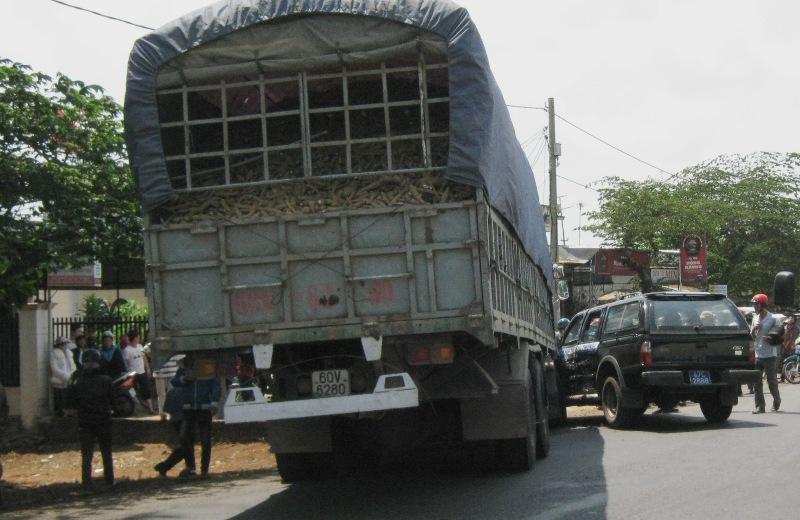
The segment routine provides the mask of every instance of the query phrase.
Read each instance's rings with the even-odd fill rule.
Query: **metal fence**
[[[100,343],[100,338],[104,332],[109,330],[114,333],[115,343],[119,344],[121,337],[128,334],[133,329],[139,330],[141,337],[143,343],[147,335],[148,321],[148,317],[113,318],[98,320],[91,320],[80,317],[74,318],[59,318],[53,319],[52,324],[53,338],[60,336],[70,337],[73,323],[81,325],[86,333],[96,332],[98,337],[98,346]]]
[[[19,314],[12,308],[7,308],[0,306],[0,382],[7,387],[20,387],[20,352],[19,329]]]

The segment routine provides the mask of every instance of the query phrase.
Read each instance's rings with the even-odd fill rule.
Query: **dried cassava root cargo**
[[[387,174],[376,176],[339,179],[319,179],[303,180],[253,187],[231,188],[181,193],[163,208],[160,215],[160,222],[173,224],[199,222],[206,220],[249,219],[265,216],[276,216],[298,214],[312,214],[347,209],[376,208],[395,206],[452,202],[468,200],[474,197],[474,188],[446,180],[437,174],[427,173],[423,174]]]

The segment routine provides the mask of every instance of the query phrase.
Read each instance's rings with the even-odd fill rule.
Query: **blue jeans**
[[[760,376],[755,384],[755,392],[754,401],[757,408],[765,408],[765,398],[763,390],[763,374],[766,372],[768,387],[773,399],[773,405],[779,405],[781,401],[778,385],[777,374],[777,357],[772,357],[768,358],[757,358],[755,366],[760,370]]]

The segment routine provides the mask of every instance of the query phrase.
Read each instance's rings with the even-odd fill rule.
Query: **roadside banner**
[[[680,264],[681,274],[681,283],[686,284],[703,283],[707,280],[706,261],[706,244],[703,236],[696,234],[686,234],[681,243],[681,260]]]

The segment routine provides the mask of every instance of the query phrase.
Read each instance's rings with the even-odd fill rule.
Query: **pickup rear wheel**
[[[628,427],[639,414],[638,409],[622,407],[622,392],[618,380],[613,376],[609,376],[603,384],[601,396],[603,410],[605,419],[609,427],[619,429]]]
[[[714,397],[700,400],[700,407],[703,414],[707,421],[712,424],[725,422],[731,415],[733,407],[732,405],[726,405],[721,403],[718,397]]]

